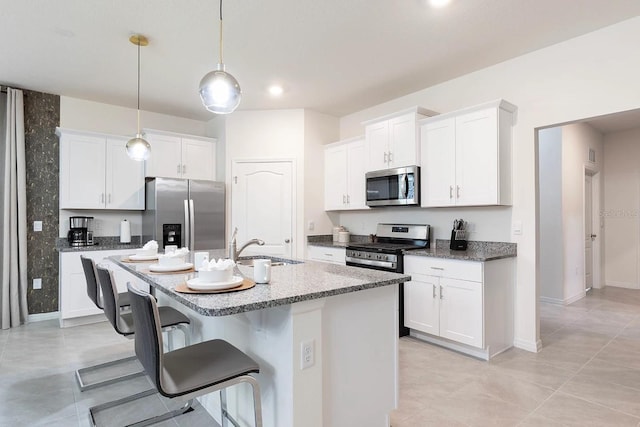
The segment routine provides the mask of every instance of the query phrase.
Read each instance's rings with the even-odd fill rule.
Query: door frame
[[[291,258],[296,259],[298,258],[299,247],[302,248],[298,241],[299,232],[298,231],[299,225],[297,220],[299,207],[297,193],[298,195],[298,172],[296,158],[236,158],[231,160],[231,166],[229,169],[228,182],[229,188],[227,202],[227,210],[230,214],[227,224],[227,236],[231,236],[233,224],[233,213],[232,209],[233,185],[234,170],[238,164],[257,163],[290,163],[292,172],[291,177],[291,185],[292,193],[291,197],[292,203],[291,222],[292,226],[291,235]],[[229,245],[229,241],[227,241],[227,246]]]
[[[584,177],[588,175],[592,177],[592,192],[591,196],[592,204],[591,208],[592,212],[592,233],[598,236],[592,243],[592,286],[595,290],[603,288],[602,273],[602,254],[601,250],[603,238],[602,234],[603,230],[602,225],[602,219],[600,206],[601,196],[601,182],[600,184],[601,172],[595,165],[585,162],[583,170],[583,231],[582,235],[586,236],[586,227],[584,211],[584,205],[586,198],[586,186]],[[586,287],[586,264],[583,276],[584,284]],[[586,255],[583,243],[582,247],[583,259]]]

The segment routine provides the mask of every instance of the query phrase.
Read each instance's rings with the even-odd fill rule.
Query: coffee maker
[[[93,217],[77,216],[73,216],[69,218],[70,224],[70,229],[67,236],[69,245],[75,247],[92,245],[94,244],[92,226]]]

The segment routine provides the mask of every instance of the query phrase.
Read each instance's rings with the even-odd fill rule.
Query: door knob
[[[290,243],[290,239],[286,238],[288,239],[285,239],[285,243]]]

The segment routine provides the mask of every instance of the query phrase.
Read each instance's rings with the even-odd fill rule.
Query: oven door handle
[[[358,265],[353,266],[370,266],[387,268],[395,270],[396,266],[396,262],[390,262],[375,260],[367,260],[359,258],[347,257],[345,259],[346,262],[351,262]]]

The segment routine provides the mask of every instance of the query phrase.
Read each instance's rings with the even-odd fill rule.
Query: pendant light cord
[[[137,59],[138,63],[137,64],[138,68],[137,69],[137,134],[140,135],[140,40],[138,37],[137,48]]]
[[[219,9],[219,19],[220,23],[219,28],[219,38],[220,42],[219,49],[219,63],[223,65],[223,8],[222,6],[223,0],[220,0]]]

